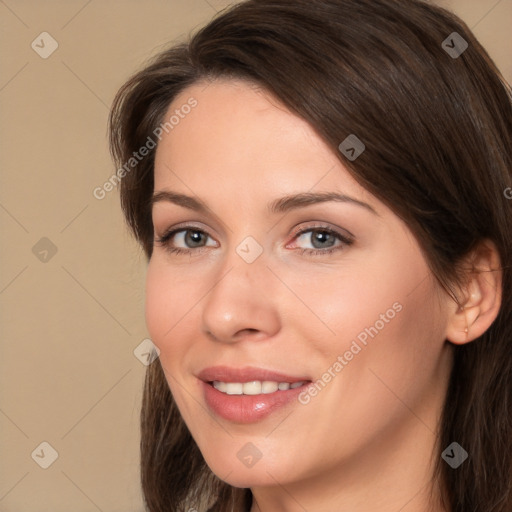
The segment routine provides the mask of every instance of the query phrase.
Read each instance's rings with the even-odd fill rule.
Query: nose
[[[280,328],[280,321],[276,299],[277,295],[272,291],[276,284],[274,277],[267,267],[262,256],[252,263],[246,263],[236,253],[225,262],[221,270],[216,276],[211,290],[202,302],[203,306],[202,316],[203,330],[209,337],[219,342],[230,343],[238,342],[245,339],[262,340],[276,334]]]

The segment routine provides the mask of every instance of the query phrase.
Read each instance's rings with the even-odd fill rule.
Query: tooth
[[[261,391],[263,394],[267,394],[272,393],[278,390],[278,384],[277,382],[269,381],[262,381]]]
[[[218,390],[222,392],[226,392],[226,384],[225,382],[215,381],[213,383],[213,387]]]
[[[219,381],[213,381],[213,387],[219,391],[231,395],[250,395],[269,394],[277,391],[278,390],[283,391],[291,389],[295,389],[305,384],[305,381],[295,382],[291,384],[286,382],[264,381],[252,381],[244,383],[225,382]]]
[[[261,394],[262,390],[262,383],[259,381],[251,381],[253,382],[249,382],[243,383],[243,394],[246,395],[254,395]]]
[[[241,383],[226,383],[226,390],[225,392],[229,395],[239,395],[243,394],[243,384]]]

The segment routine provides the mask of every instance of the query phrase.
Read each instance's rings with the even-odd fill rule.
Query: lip
[[[299,403],[297,397],[312,382],[308,376],[298,377],[279,372],[254,367],[232,368],[224,366],[217,366],[204,369],[197,376],[200,380],[204,399],[208,409],[218,416],[231,422],[245,424],[258,422],[295,401],[297,407]],[[269,381],[294,383],[304,381],[304,385],[296,388],[283,391],[277,391],[268,394],[252,395],[228,395],[215,389],[212,384],[213,381],[236,382],[265,381]]]
[[[255,367],[234,368],[226,366],[215,366],[206,368],[199,372],[197,376],[201,381],[208,382],[218,381],[227,382],[237,382],[242,383],[254,381],[264,381],[287,382],[291,383],[303,381],[309,381],[312,379],[307,376],[293,376],[283,373]]]

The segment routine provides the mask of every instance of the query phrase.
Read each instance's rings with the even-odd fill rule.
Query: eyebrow
[[[268,211],[274,214],[283,213],[306,206],[327,202],[340,202],[353,204],[364,208],[376,215],[379,215],[372,206],[364,202],[343,194],[333,192],[315,193],[306,192],[293,195],[289,195],[270,202],[267,206]],[[159,202],[170,202],[179,206],[186,208],[205,214],[207,214],[210,210],[204,202],[197,198],[166,190],[162,190],[154,194],[151,199],[151,207]]]

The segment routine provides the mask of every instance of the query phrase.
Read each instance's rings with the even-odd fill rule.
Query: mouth
[[[297,396],[313,381],[308,376],[293,376],[282,373],[254,367],[237,368],[219,367],[206,368],[197,375],[201,385],[205,403],[209,410],[217,416],[234,423],[248,424],[260,421],[272,414],[287,407],[298,405]]]

